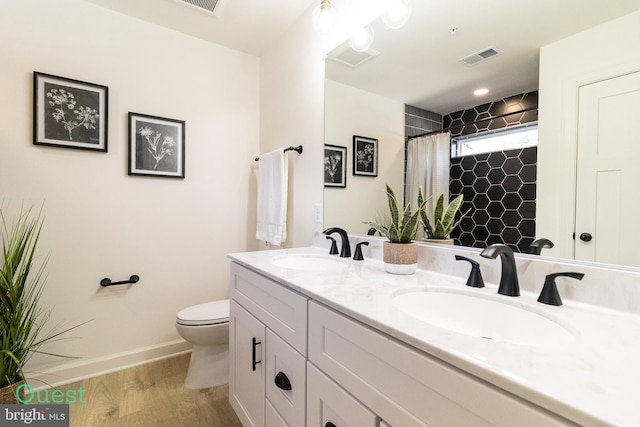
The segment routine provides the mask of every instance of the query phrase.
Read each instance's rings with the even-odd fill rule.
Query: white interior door
[[[640,129],[638,125],[640,118],[640,71],[581,87],[579,93],[578,142],[577,165],[575,259],[634,266],[640,266],[640,252],[637,248],[640,237],[640,228],[637,223],[637,217],[640,210]]]

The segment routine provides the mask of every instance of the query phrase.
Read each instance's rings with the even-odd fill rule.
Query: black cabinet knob
[[[292,390],[291,382],[288,378],[284,373],[280,371],[276,376],[274,381],[277,387],[283,390],[287,391]]]
[[[584,232],[586,233],[581,233],[579,237],[581,241],[588,242],[592,240],[592,235],[589,233]]]

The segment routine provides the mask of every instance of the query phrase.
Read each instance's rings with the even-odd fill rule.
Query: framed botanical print
[[[377,177],[378,169],[378,140],[370,138],[353,135],[353,175],[357,175]]]
[[[346,188],[346,166],[347,148],[345,147],[325,144],[324,149],[324,187],[333,187]]]
[[[129,130],[128,144],[129,148],[128,175],[142,175],[164,177],[185,178],[185,121],[130,112],[128,116]]]
[[[34,120],[33,143],[37,145],[42,145],[107,152],[108,142],[107,136],[108,122],[108,87],[100,85],[38,72],[34,72]]]

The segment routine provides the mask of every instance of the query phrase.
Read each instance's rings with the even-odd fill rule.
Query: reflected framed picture
[[[34,103],[33,144],[38,145],[80,149],[107,152],[108,142],[107,136],[108,122],[108,87],[100,85],[52,75],[34,71]]]
[[[353,135],[353,175],[359,175],[364,176],[377,177],[378,171],[378,140],[370,138]]]
[[[346,166],[347,148],[345,147],[325,144],[324,149],[324,186],[329,187],[346,188]]]
[[[128,174],[176,178],[185,178],[185,121],[129,112],[128,117],[129,136],[128,141],[129,148],[128,167]]]

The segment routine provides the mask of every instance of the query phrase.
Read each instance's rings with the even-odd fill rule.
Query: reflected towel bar
[[[128,280],[116,282],[112,282],[110,278],[105,278],[100,281],[100,285],[103,287],[113,286],[115,285],[130,284],[136,283],[140,280],[138,275],[132,275]]]
[[[303,146],[301,145],[300,145],[296,147],[291,146],[283,150],[284,152],[291,151],[295,151],[299,153],[300,154],[302,154],[303,150]],[[259,158],[257,157],[256,156],[255,161],[259,161]]]

